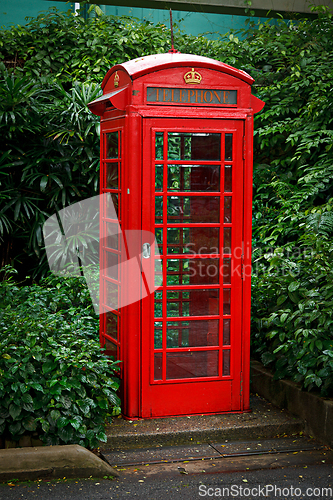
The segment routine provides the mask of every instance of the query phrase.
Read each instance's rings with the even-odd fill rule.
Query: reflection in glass
[[[207,197],[201,196],[169,196],[167,202],[167,212],[168,222],[180,223],[182,222],[193,223],[197,222],[204,223],[208,223],[219,222],[220,213],[219,212],[220,202],[219,197],[211,196]]]
[[[220,191],[220,165],[179,165],[168,165],[168,191],[180,191],[209,192]]]
[[[117,340],[118,336],[118,316],[115,314],[107,311],[106,316],[106,334]]]
[[[155,191],[162,191],[163,189],[163,165],[156,165],[155,168]]]
[[[163,132],[156,132],[155,137],[155,158],[158,159],[163,159]]]
[[[231,134],[225,134],[225,160],[232,160],[232,145],[233,135]]]
[[[225,165],[224,172],[224,192],[232,192],[232,166],[230,165]]]
[[[191,352],[167,352],[166,357],[167,355],[166,378],[169,379],[179,379],[192,378],[216,376],[218,375],[218,351],[193,351]]]
[[[227,196],[225,197],[224,198],[224,223],[231,223],[232,221],[232,197]]]
[[[219,253],[219,228],[204,227],[186,228],[167,228],[167,242],[168,248],[167,250],[168,254],[184,254],[188,253],[193,254],[206,254]]]
[[[109,189],[118,189],[118,163],[108,163],[107,166],[107,170],[106,187]]]
[[[114,131],[116,132],[111,132],[106,134],[106,157],[107,159],[118,158],[118,131]]]
[[[223,353],[223,375],[230,375],[230,350],[224,350]]]
[[[231,292],[230,288],[223,289],[223,315],[230,315],[231,307]]]
[[[230,227],[225,227],[223,231],[224,237],[223,252],[226,253],[231,253],[231,234],[232,228]]]

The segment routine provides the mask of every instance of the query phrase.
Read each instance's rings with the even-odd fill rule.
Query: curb
[[[319,441],[329,446],[333,446],[333,399],[325,399],[317,394],[303,391],[297,383],[286,380],[274,380],[273,374],[259,362],[251,360],[251,390],[272,403],[276,406],[286,409],[291,413],[297,416],[304,421],[306,433],[314,437]]]
[[[118,476],[118,473],[107,463],[82,446],[76,445],[61,445],[57,446],[14,448],[4,449],[0,450],[0,482],[16,479],[21,480],[33,480],[46,477],[51,479],[60,478],[84,478],[91,477],[101,478],[105,476]]]

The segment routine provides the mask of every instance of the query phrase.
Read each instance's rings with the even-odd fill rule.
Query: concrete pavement
[[[191,445],[200,446],[201,459],[207,456],[221,456],[220,452],[213,448],[212,444],[224,446],[225,441],[255,440],[299,433],[303,428],[303,422],[284,410],[280,410],[261,398],[254,396],[251,399],[252,412],[244,414],[211,415],[130,421],[118,417],[108,429],[108,443],[101,448],[101,458],[82,447],[74,445],[43,447],[12,448],[0,451],[0,481],[7,481],[11,479],[30,480],[39,478],[94,477],[118,476],[119,472],[116,466],[120,455],[112,457],[112,453],[125,453],[125,450],[141,449],[146,446],[156,449],[153,454],[156,462],[156,454],[159,449],[169,447],[162,461],[180,461],[192,454]],[[142,460],[146,461],[153,456],[150,451]],[[180,444],[184,449],[180,450]]]

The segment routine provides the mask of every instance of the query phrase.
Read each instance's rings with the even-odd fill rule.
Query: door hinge
[[[242,397],[243,387],[243,375],[241,371],[240,376],[240,397]]]
[[[245,160],[246,152],[246,139],[247,138],[243,137],[243,160]]]

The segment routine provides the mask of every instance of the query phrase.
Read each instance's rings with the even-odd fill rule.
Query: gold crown
[[[196,71],[195,72],[193,67],[192,70],[186,73],[185,73],[184,77],[185,83],[190,84],[200,84],[202,77],[200,73]]]
[[[114,77],[114,87],[118,87],[119,85],[119,76],[117,72],[117,70]]]

